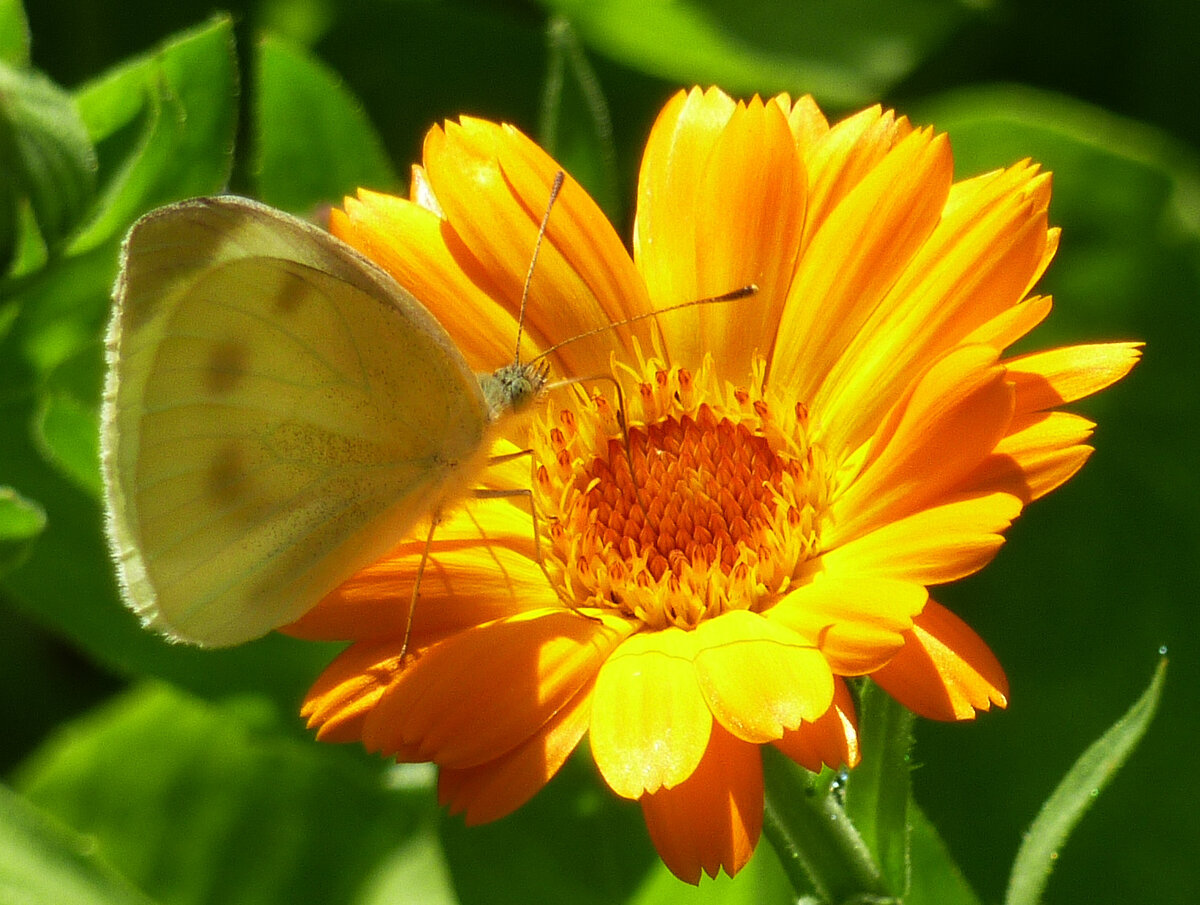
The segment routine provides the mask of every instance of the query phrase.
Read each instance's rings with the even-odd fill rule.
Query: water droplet
[[[1094,788],[1090,790],[1090,797],[1095,798],[1098,796],[1100,791],[1099,788]]]
[[[837,803],[844,806],[845,802],[846,788],[850,774],[846,768],[840,768],[831,781],[829,786],[830,794]]]
[[[1165,644],[1158,647],[1158,652],[1160,656],[1166,656],[1168,652],[1168,648]]]

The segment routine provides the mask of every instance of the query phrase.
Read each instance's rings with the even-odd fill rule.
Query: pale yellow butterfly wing
[[[213,198],[180,203],[152,213],[135,225],[126,241],[108,340],[108,373],[102,419],[102,447],[109,535],[126,601],[146,623],[173,639],[215,646],[241,643],[296,619],[351,573],[379,558],[440,503],[454,484],[470,481],[482,453],[488,413],[477,380],[438,322],[394,280],[338,240],[309,224],[245,199]]]

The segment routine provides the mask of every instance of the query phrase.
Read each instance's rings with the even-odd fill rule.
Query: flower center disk
[[[659,416],[629,429],[627,435],[612,428],[604,410],[563,411],[559,425],[544,433],[553,461],[539,468],[539,498],[549,518],[553,564],[571,598],[639,620],[646,628],[693,628],[705,619],[733,609],[762,610],[786,591],[800,566],[816,546],[817,506],[812,494],[814,461],[805,441],[801,415],[793,418],[785,443],[765,401],[752,404],[743,392],[728,405],[703,402],[684,407],[675,394],[665,394],[669,402],[646,413]]]

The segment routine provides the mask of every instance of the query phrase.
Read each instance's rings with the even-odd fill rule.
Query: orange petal
[[[814,644],[781,625],[745,610],[735,610],[701,623],[695,631],[695,678],[714,717],[731,733],[747,742],[765,742],[780,738],[787,729],[795,729],[804,720],[812,721],[828,709],[833,692],[833,678],[829,665]]]
[[[589,315],[592,327],[623,320],[647,313],[651,307],[645,284],[621,238],[595,201],[575,180],[566,177],[550,216],[544,241],[559,252],[588,290],[579,296],[586,302],[598,302],[602,310]],[[515,194],[540,218],[544,213],[544,206],[537,206],[545,191],[543,182],[548,163],[554,163],[538,145],[518,130],[507,126],[500,161]],[[540,316],[551,321],[563,318],[562,306],[569,303],[569,297],[544,295],[548,303],[535,308],[528,313],[530,317]],[[627,337],[630,331],[640,337],[644,347],[648,347],[651,332],[646,322],[625,328],[619,333],[625,349],[631,348]],[[613,334],[603,334],[601,342],[595,344],[606,350],[615,345]],[[535,267],[534,282],[539,278]]]
[[[341,653],[322,673],[306,695],[300,714],[308,719],[308,728],[317,728],[317,740],[329,742],[347,742],[362,739],[364,721],[401,668],[398,646],[394,642],[354,644]]]
[[[696,653],[694,634],[674,627],[660,631],[637,634],[625,641],[605,662],[597,676],[589,738],[593,757],[605,781],[617,794],[630,799],[681,783],[694,772],[709,742],[713,722],[712,715],[698,687],[693,661]]]
[[[825,131],[817,140],[805,145],[805,162],[809,173],[810,195],[806,236],[811,237],[821,226],[829,214],[887,155],[896,145],[911,134],[912,128],[906,117],[896,118],[894,112],[876,105],[844,119]]]
[[[532,737],[496,760],[466,769],[442,769],[439,774],[439,802],[453,814],[464,813],[466,825],[478,825],[501,818],[524,804],[554,776],[586,732],[590,718],[592,683],[588,683]]]
[[[633,238],[634,260],[657,307],[701,298],[693,268],[679,265],[679,261],[695,261],[696,239],[693,201],[697,187],[702,183],[710,156],[736,107],[734,100],[716,88],[703,91],[694,87],[689,93],[679,92],[670,99],[658,116],[645,145],[639,177],[637,211]]]
[[[1045,412],[1017,417],[1010,427],[1010,432],[997,446],[993,454],[985,459],[977,470],[965,478],[962,485],[964,491],[973,492],[1003,491],[1017,496],[1026,502],[1039,498],[1060,486],[1080,469],[1094,450],[1084,442],[1091,436],[1094,423],[1084,418],[1067,412]]]
[[[1051,227],[1047,233],[1047,240],[1043,255],[1038,267],[1032,275],[1026,292],[1032,291],[1033,287],[1043,274],[1055,256],[1059,247],[1061,236],[1061,227]]]
[[[444,229],[443,219],[420,205],[400,198],[362,190],[357,198],[346,198],[344,211],[331,211],[331,230],[393,276],[448,329],[465,320],[474,324],[470,331],[453,330],[456,344],[472,368],[488,372],[512,360],[516,331],[516,318],[494,301],[497,291],[484,268],[472,257],[452,231]],[[534,354],[535,347],[529,343],[528,352]]]
[[[779,106],[755,98],[745,105],[738,103],[724,128],[713,139],[697,181],[686,186],[672,181],[673,197],[649,194],[646,203],[657,206],[649,215],[661,233],[695,235],[690,249],[679,248],[671,263],[674,272],[686,273],[692,295],[680,298],[659,295],[658,286],[651,287],[658,306],[709,298],[754,284],[757,294],[734,302],[698,305],[660,320],[667,352],[676,361],[694,367],[709,350],[720,349],[718,367],[728,379],[743,380],[750,370],[753,355],[767,347],[774,332],[798,254],[803,227],[806,180],[785,115]]]
[[[1026,335],[1049,315],[1053,303],[1049,296],[1035,296],[1027,299],[1019,304],[1007,309],[978,327],[963,339],[963,344],[986,344],[1001,351]]]
[[[698,885],[702,872],[713,878],[722,869],[730,876],[735,875],[750,859],[760,834],[763,814],[763,784],[760,752],[756,746],[741,741],[718,726],[713,727],[711,739],[701,761],[689,779],[675,786],[643,796],[640,801],[651,838],[663,861],[677,878]]]
[[[1023,508],[1020,499],[1009,493],[992,493],[955,501],[931,508],[883,526],[822,555],[811,562],[810,569],[823,571],[830,576],[888,578],[925,585],[945,583],[973,574],[990,561],[1003,543],[1002,534]]]
[[[800,96],[793,104],[785,93],[772,99],[787,114],[790,131],[793,135],[795,145],[802,159],[806,158],[813,147],[828,135],[830,128],[827,119],[811,95]]]
[[[790,758],[812,772],[820,772],[824,765],[834,769],[856,766],[861,758],[860,754],[854,703],[845,681],[835,677],[833,704],[815,721],[805,723],[797,729],[788,732],[773,744]]]
[[[430,131],[425,146],[425,166],[431,184],[448,222],[497,285],[497,300],[514,315],[520,310],[522,292],[559,165],[515,128],[463,116],[461,123],[447,122],[444,132]],[[544,348],[649,309],[647,296],[628,255],[609,223],[581,186],[568,175],[554,204],[533,273],[524,328]],[[552,356],[559,374],[582,377],[607,372],[609,351],[636,333],[649,342],[650,325],[638,322],[604,335],[566,344]],[[478,328],[465,320],[460,325],[465,332]]]
[[[421,582],[418,604],[412,623],[412,640],[415,646],[425,646],[435,640],[476,625],[524,611],[555,606],[559,600],[538,564],[530,512],[507,500],[485,500],[453,513],[437,526]],[[383,558],[342,583],[299,620],[282,629],[287,633],[300,638],[333,640],[403,638],[409,626],[409,612],[413,589],[425,546],[425,536],[408,539]]]
[[[872,674],[873,679],[904,706],[921,716],[942,721],[973,719],[977,711],[989,710],[992,705],[1007,706],[1008,684],[1001,665],[981,638],[955,615],[931,600],[916,622],[904,647],[888,665]]]
[[[953,162],[946,137],[920,132],[902,141],[837,205],[804,249],[780,320],[776,342],[768,354],[772,386],[787,387],[789,394],[803,401],[814,400],[823,381],[937,223],[951,182]]]
[[[838,361],[833,365],[819,392],[805,400],[829,425],[823,433],[831,447],[855,447],[864,441],[903,391],[929,362],[937,359],[980,326],[1018,303],[1040,262],[1047,235],[1046,214],[1048,177],[1025,165],[972,183],[970,198],[948,205],[940,221]]]
[[[1008,376],[1015,382],[1017,391],[1017,412],[1024,413],[1040,411],[1079,399],[1097,392],[1123,378],[1140,359],[1142,343],[1110,343],[1064,347],[1023,356],[1003,362],[1008,369]]]
[[[848,573],[842,576],[822,574],[788,594],[766,613],[770,621],[787,627],[818,646],[823,657],[837,675],[861,675],[872,671],[890,659],[903,643],[903,633],[911,628],[913,616],[921,611],[928,596],[923,585],[883,578]],[[804,718],[811,721],[816,714]]]
[[[423,759],[457,770],[492,761],[522,744],[537,732],[593,678],[608,651],[616,646],[626,623],[613,620],[611,624],[558,609],[531,612],[465,631],[422,652],[387,690],[366,721],[364,734],[367,745],[387,752],[389,739],[397,739]]]
[[[875,436],[867,466],[830,507],[830,527],[822,529],[822,543],[834,547],[877,526],[891,523],[938,502],[992,451],[1006,431],[1013,414],[1014,392],[996,358],[996,351],[984,345],[959,348],[934,363],[895,407]]]

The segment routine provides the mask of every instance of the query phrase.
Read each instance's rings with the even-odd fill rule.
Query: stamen
[[[542,509],[550,515],[549,543],[557,570],[582,607],[607,608],[656,628],[672,625],[688,628],[729,609],[763,609],[770,606],[816,545],[817,506],[824,502],[825,476],[814,474],[816,459],[807,440],[802,408],[793,400],[772,402],[749,390],[719,388],[707,361],[696,374],[646,361],[635,384],[643,418],[622,434],[615,425],[611,406],[598,394],[539,426],[534,452],[541,460],[536,487]],[[790,415],[780,423],[771,418],[776,409]]]

